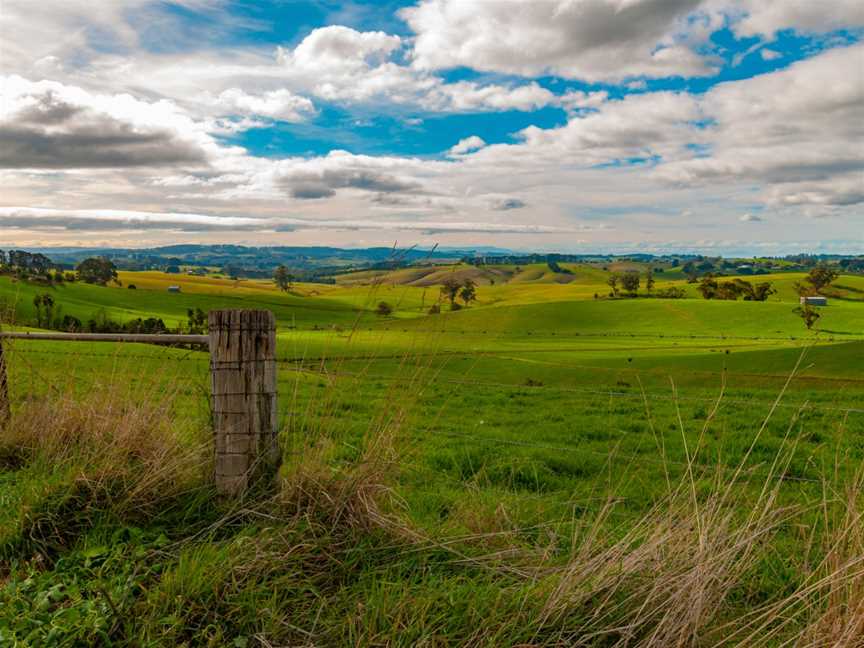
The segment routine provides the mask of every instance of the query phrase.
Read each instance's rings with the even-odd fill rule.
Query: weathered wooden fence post
[[[4,355],[3,341],[0,337],[0,425],[4,425],[9,419],[11,414],[8,390],[8,383],[6,362]]]
[[[280,462],[280,454],[277,437],[276,338],[275,318],[272,312],[263,310],[218,310],[209,312],[209,342],[211,359],[212,392],[215,441],[215,484],[218,491],[226,495],[239,495],[258,480],[274,478]]]

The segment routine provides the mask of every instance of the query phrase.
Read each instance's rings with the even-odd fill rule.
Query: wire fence
[[[651,402],[672,406],[666,417],[681,419],[680,408],[689,404],[723,408],[731,405],[747,412],[755,424],[777,409],[793,411],[793,418],[814,412],[840,417],[838,425],[845,426],[850,415],[864,414],[864,407],[812,402],[813,393],[787,395],[804,399],[795,404],[779,398],[737,397],[726,393],[711,396],[680,393],[662,393],[643,388],[626,390],[615,384],[603,386],[611,373],[638,376],[647,374],[673,377],[679,374],[724,377],[726,384],[733,375],[778,379],[783,375],[662,369],[617,368],[561,364],[562,369],[577,369],[588,374],[591,385],[509,382],[448,375],[446,362],[436,366],[430,359],[457,356],[468,358],[497,358],[496,354],[461,350],[437,354],[347,355],[331,357],[284,356],[274,359],[281,377],[292,376],[294,380],[280,380],[279,389],[284,392],[297,389],[297,381],[305,377],[326,381],[323,386],[336,389],[335,400],[387,397],[374,390],[410,390],[410,397],[442,409],[453,396],[490,390],[523,395],[549,394],[558,411],[572,405],[590,409],[605,401],[625,401],[641,405],[641,410],[630,409],[618,415],[625,421],[637,420],[649,427],[656,440]],[[160,378],[172,384],[172,394],[200,399],[213,398],[206,387],[212,370],[231,363],[214,361],[202,351],[169,347],[156,347],[144,354],[140,348],[119,347],[112,353],[90,349],[29,348],[27,343],[5,344],[6,362],[11,368],[13,393],[21,380],[35,379],[48,386],[71,380],[93,367],[72,359],[96,359],[113,363],[132,362],[131,373],[150,370],[149,362],[159,369]],[[706,471],[735,470],[735,465],[709,464],[657,455],[657,445],[639,453],[642,448],[614,449],[627,435],[603,441],[609,447],[597,448],[576,424],[578,443],[541,440],[530,429],[520,436],[493,434],[462,424],[436,425],[434,416],[420,430],[416,436],[457,441],[464,447],[484,445],[496,450],[509,449],[582,456],[589,455],[627,464]],[[315,404],[299,408],[296,400],[284,401],[279,418],[301,428],[298,418],[315,419]],[[540,402],[533,412],[525,403],[514,408],[513,427],[522,427],[520,416],[529,423],[535,420],[525,414],[544,415],[548,402]],[[482,482],[453,478],[445,472],[436,476],[460,488],[482,487]],[[368,370],[383,360],[399,360],[405,364],[394,364],[392,374]],[[818,478],[789,473],[782,476],[785,481],[808,484],[821,482]],[[748,474],[771,476],[770,467],[760,464],[747,467]],[[367,370],[353,371],[341,366],[358,360],[367,362]],[[843,393],[827,391],[836,400],[843,395],[860,401],[863,392]],[[345,383],[362,383],[363,389],[337,389]],[[862,379],[833,377],[853,385],[864,383]],[[613,414],[606,414],[606,428],[616,428]],[[564,494],[543,493],[536,496],[543,500]],[[168,363],[179,363],[177,372],[167,371]],[[221,396],[243,395],[247,392],[224,391]],[[25,361],[28,355],[40,358],[38,364]],[[566,500],[555,505],[572,506],[576,503]],[[319,406],[335,408],[319,398]],[[704,387],[718,391],[718,382]],[[339,416],[327,410],[318,416]],[[814,380],[833,380],[829,378],[810,377]],[[475,397],[482,404],[486,396]],[[653,439],[645,433],[642,441]],[[712,417],[706,410],[703,419]]]
[[[520,390],[528,392],[549,392],[592,395],[616,399],[653,400],[675,403],[686,402],[713,404],[719,399],[715,396],[697,396],[654,392],[649,390],[627,391],[621,389],[620,381],[607,387],[549,384],[526,377],[520,382],[507,382],[477,379],[446,377],[439,371],[434,375],[424,376],[424,388],[445,385],[483,389]],[[284,357],[275,360],[282,374],[289,373],[333,379],[348,379],[390,383],[401,383],[410,379],[403,373],[406,367],[396,367],[397,373],[377,373],[328,368],[328,364],[340,365],[347,362],[364,361],[371,363],[392,360],[415,361],[423,358],[457,356],[468,358],[497,358],[497,355],[480,352],[462,351],[453,353],[431,354],[407,354],[350,356]],[[130,353],[120,349],[114,353],[101,353],[83,350],[33,349],[18,344],[6,346],[8,356],[31,355],[66,358],[97,358],[102,360],[197,363],[203,371],[233,365],[231,361],[219,363],[200,351],[182,351],[173,347],[171,355],[155,352],[150,354]],[[624,367],[615,368],[580,364],[556,363],[561,369],[574,369],[604,377],[611,373],[617,375],[679,377],[683,375],[720,377],[729,380],[735,377],[742,377],[773,380],[788,380],[790,374],[698,370],[673,368],[667,369]],[[859,414],[864,413],[864,407],[825,405],[812,402],[812,398],[800,403],[777,403],[773,400],[754,398],[738,398],[725,394],[721,400],[723,404],[783,408]],[[793,376],[792,381],[838,382],[864,385],[864,377]],[[208,372],[202,371],[199,380],[209,377]],[[705,386],[715,390],[720,383]],[[592,380],[592,385],[601,382]]]

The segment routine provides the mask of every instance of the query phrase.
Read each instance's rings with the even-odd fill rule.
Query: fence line
[[[303,364],[324,363],[324,358],[276,358],[275,319],[270,311],[210,311],[209,335],[109,333],[105,334],[0,332],[0,424],[9,417],[8,381],[6,377],[7,355],[3,351],[3,340],[122,342],[168,345],[185,344],[207,346],[210,352],[211,406],[215,434],[216,486],[222,493],[234,495],[246,490],[259,469],[272,475],[276,469],[277,374],[280,365],[292,372],[330,378],[358,378],[412,386],[420,396],[427,385],[434,387],[441,384],[514,390],[539,390],[641,400],[688,401],[795,408],[799,411],[818,410],[846,413],[863,413],[864,409],[804,404],[800,405],[777,403],[768,400],[685,396],[541,384],[522,384],[449,378],[435,374],[419,385],[403,376],[335,371],[305,368]],[[641,463],[696,468],[702,470],[733,469],[722,465],[714,466],[590,449],[585,438],[574,445],[492,437],[482,434],[430,429],[429,435],[500,446],[515,446],[559,453],[583,453]],[[206,360],[190,351],[182,356],[131,354],[98,354],[85,352],[20,349],[23,353],[157,360]],[[600,337],[611,338],[787,340],[783,338],[743,336],[677,336],[630,334],[575,334],[570,337]],[[440,350],[431,352],[409,352],[391,356],[403,360],[422,357],[500,357],[495,351],[457,350]],[[581,366],[592,371],[672,374],[666,371]],[[335,361],[377,360],[388,355],[336,356]],[[512,349],[508,353],[554,353],[556,349],[545,348],[533,350]],[[788,481],[815,482],[820,480],[781,474]],[[778,378],[770,374],[744,374],[761,378]],[[432,367],[416,367],[419,376]],[[706,372],[685,371],[680,373],[699,375]],[[577,365],[559,365],[565,368],[581,368]],[[194,396],[202,393],[190,390]]]
[[[123,333],[74,333],[52,332],[48,333],[38,332],[0,332],[0,339],[16,339],[62,341],[113,342],[170,344],[192,344],[209,345],[209,335],[179,334],[145,334]]]
[[[618,390],[543,384],[508,383],[491,381],[454,379],[436,376],[429,381],[428,385],[445,384],[487,388],[550,391],[566,393],[582,393],[605,397],[641,400],[646,399],[673,402],[684,401],[710,403],[716,402],[716,397],[659,394],[652,391],[638,392],[627,392]],[[388,382],[399,382],[407,379],[402,376],[297,367],[298,362],[316,363],[314,359],[275,359],[283,372],[339,378],[360,378]],[[95,357],[117,359],[135,359],[159,361],[208,361],[208,357],[187,355],[178,357],[162,355],[99,354],[81,352],[36,350],[14,348],[6,352]],[[722,376],[722,372],[669,371],[628,368],[620,369],[582,365],[573,365],[578,369],[601,372],[624,371],[640,374],[655,374],[664,376],[708,374]],[[776,407],[836,412],[864,413],[864,408],[821,405],[808,402],[802,405],[780,403]],[[756,405],[773,406],[774,401],[755,398],[749,399],[724,396],[721,402],[745,406]],[[726,372],[726,376],[744,376],[758,378],[785,379],[789,376],[730,372]],[[232,360],[220,362],[210,360],[210,368],[233,367],[237,361]],[[855,383],[864,381],[852,378],[827,378],[836,381]],[[827,380],[820,377],[795,376],[799,380]],[[226,395],[240,395],[245,392],[239,392]],[[334,361],[342,360],[337,357]]]

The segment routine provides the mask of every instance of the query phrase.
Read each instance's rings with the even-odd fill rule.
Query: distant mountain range
[[[188,271],[195,268],[219,270],[231,275],[252,277],[271,275],[274,268],[280,265],[288,266],[298,277],[313,278],[351,269],[388,268],[400,267],[425,262],[446,262],[482,254],[503,254],[511,251],[488,247],[473,249],[457,248],[433,249],[377,247],[351,249],[323,246],[309,247],[289,246],[255,247],[236,245],[204,245],[182,244],[141,249],[121,248],[82,247],[22,248],[27,251],[43,253],[56,263],[71,267],[87,257],[102,256],[110,258],[118,268],[128,270],[151,270]]]

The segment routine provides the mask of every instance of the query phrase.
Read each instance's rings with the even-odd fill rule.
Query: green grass
[[[0,644],[37,645],[304,645],[572,645],[580,636],[589,645],[615,645],[615,625],[643,618],[633,610],[646,582],[664,583],[669,593],[687,580],[691,538],[678,527],[666,532],[682,549],[605,591],[605,565],[638,564],[654,530],[679,513],[733,539],[768,490],[776,489],[776,512],[752,518],[765,521],[740,568],[721,559],[698,567],[737,575],[710,618],[699,622],[696,645],[723,643],[723,624],[795,593],[820,566],[842,496],[864,462],[864,302],[857,300],[861,277],[841,277],[814,334],[792,312],[792,275],[777,275],[779,294],[766,303],[593,298],[608,291],[602,269],[575,265],[568,284],[532,266],[495,285],[481,285],[478,303],[457,312],[425,315],[438,289],[412,284],[444,269],[404,271],[389,284],[365,286],[369,273],[335,286],[300,285],[287,295],[268,284],[149,273],[123,274],[138,290],[70,284],[52,290],[64,312],[85,319],[101,308],[117,319],[158,316],[170,325],[185,320],[186,308],[270,308],[278,319],[279,395],[284,485],[275,500],[256,498],[237,505],[212,498],[205,471],[179,462],[162,482],[141,465],[164,465],[163,443],[189,447],[208,438],[208,357],[201,352],[152,346],[28,341],[6,344],[11,396],[18,426],[42,430],[30,454],[0,449]],[[787,626],[731,644],[778,645],[816,627],[813,614],[828,604],[821,598]],[[17,320],[26,325],[38,287],[1,277],[0,297],[19,304]],[[114,454],[122,444],[113,436],[133,423],[150,443],[137,453]],[[589,537],[594,575],[575,586],[568,580]],[[46,442],[76,419],[75,444],[59,458]],[[632,643],[637,645],[666,626],[648,614]],[[382,299],[397,307],[393,318],[379,318],[370,311]],[[690,630],[663,635],[670,646]],[[183,287],[180,295],[164,292],[175,283]],[[167,407],[151,418],[147,407]]]

